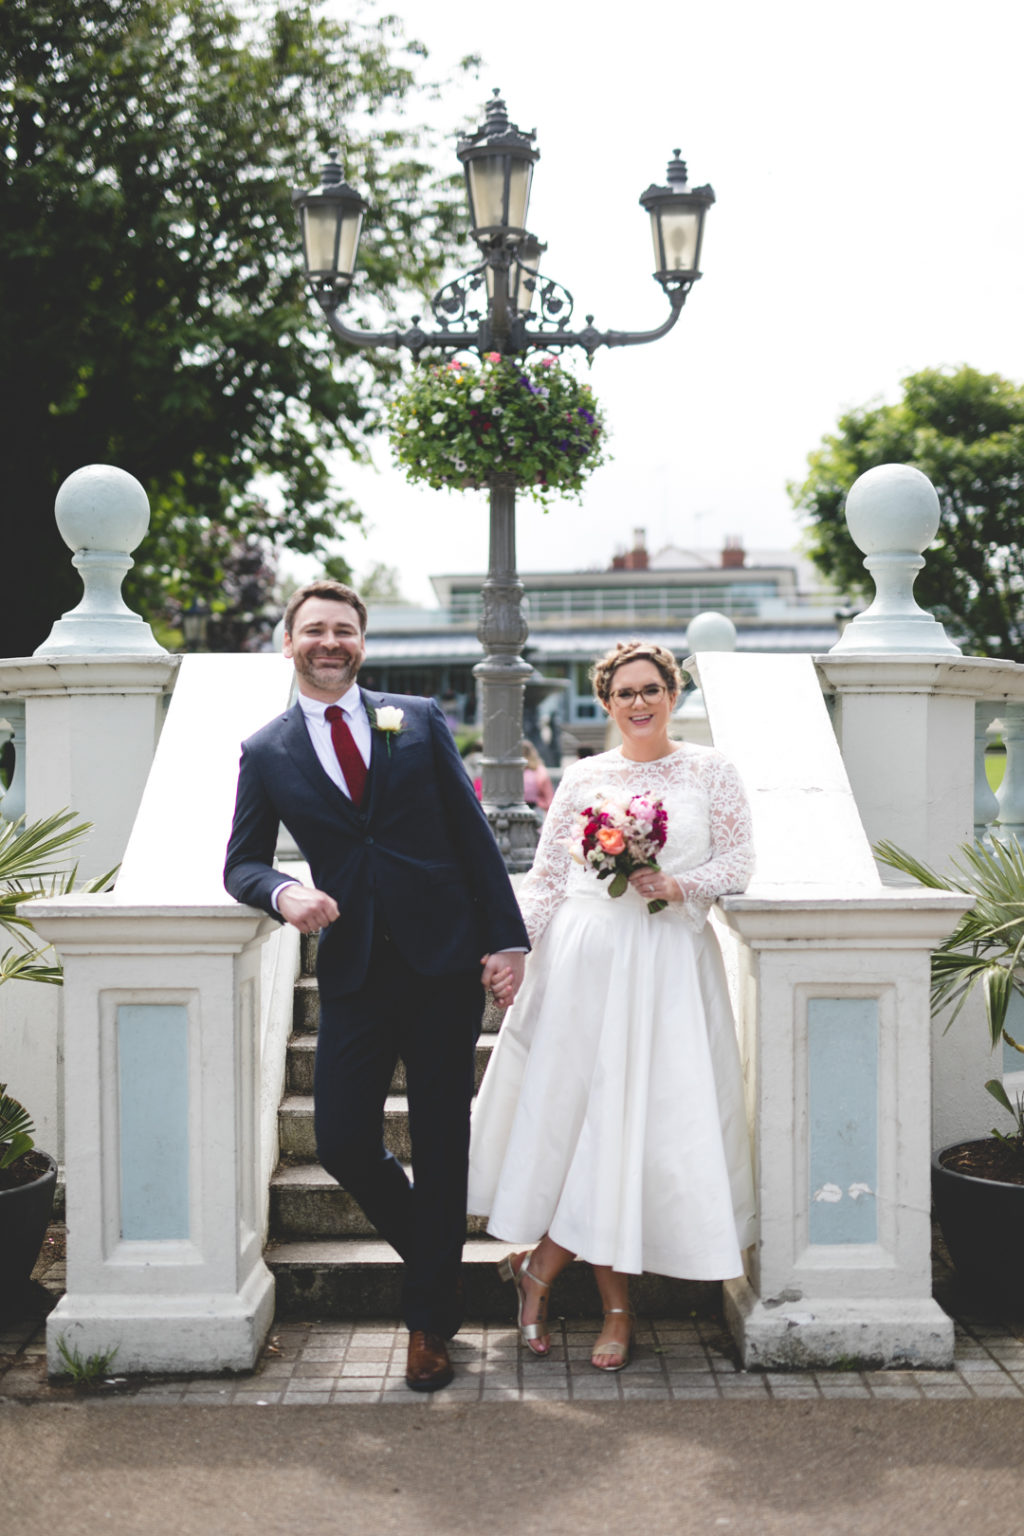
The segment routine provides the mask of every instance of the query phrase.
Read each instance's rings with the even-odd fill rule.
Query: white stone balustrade
[[[867,472],[852,486],[847,502],[851,534],[868,555],[864,565],[887,583],[866,613],[858,616],[827,655],[815,658],[822,688],[833,701],[833,724],[868,841],[891,841],[932,867],[943,871],[960,846],[974,837],[977,799],[986,799],[976,767],[979,728],[994,714],[1017,719],[1024,701],[1024,667],[1010,662],[962,656],[930,614],[916,613],[910,586],[923,561],[914,551],[925,548],[938,527],[938,498],[926,477],[906,466],[886,465]],[[992,1103],[983,1086],[999,1065],[993,1058],[979,998],[970,1002],[949,1032],[944,1017],[932,1023],[933,1146],[989,1134]],[[885,868],[882,879],[899,885],[898,875]]]
[[[163,722],[166,697],[173,686],[180,658],[168,654],[154,639],[149,625],[124,605],[119,582],[132,563],[129,553],[144,535],[149,519],[148,501],[138,481],[112,466],[87,466],[65,480],[57,496],[57,519],[83,578],[85,593],[79,606],[54,624],[51,634],[33,656],[0,660],[0,711],[15,727],[15,776],[0,812],[10,822],[24,814],[31,821],[69,808],[94,825],[74,852],[81,878],[100,876],[118,865],[124,854]],[[64,1163],[61,992],[25,982],[5,984],[0,1039],[5,1075],[31,1110],[41,1145]]]
[[[10,740],[14,756],[14,766],[10,782],[0,801],[0,819],[15,824],[25,813],[25,756],[26,734],[25,706],[23,700],[6,697],[0,700],[0,708],[9,728],[9,735],[4,731],[5,740]]]
[[[724,897],[719,906],[737,945],[739,1019],[754,1140],[759,1233],[744,1279],[726,1284],[727,1316],[747,1366],[827,1365],[851,1358],[942,1367],[952,1360],[953,1326],[931,1297],[929,1007],[930,951],[952,928],[969,899],[945,893],[884,887],[879,879],[810,657],[704,654],[695,660],[717,745],[736,763],[751,799],[758,868],[746,895]],[[778,731],[779,699],[786,700],[786,730]]]
[[[991,829],[991,836],[1004,838],[1013,837],[1024,843],[1024,700],[1006,705],[1000,713],[1006,757],[1004,775],[996,796],[998,811],[997,823]]]
[[[237,906],[222,889],[221,870],[232,813],[240,741],[288,702],[292,668],[278,655],[185,657],[114,893],[37,902],[26,909],[39,933],[56,945],[64,963],[68,1249],[67,1291],[47,1323],[48,1355],[55,1370],[61,1338],[84,1355],[116,1347],[119,1370],[243,1369],[253,1365],[273,1312],[273,1281],[263,1261],[268,1180],[276,1149],[274,1129],[298,954],[297,935],[254,910]]]

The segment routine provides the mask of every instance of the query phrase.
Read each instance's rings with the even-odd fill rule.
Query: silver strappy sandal
[[[528,1258],[533,1256],[525,1253],[518,1255],[510,1255],[498,1264],[498,1273],[503,1280],[512,1282],[516,1289],[518,1301],[517,1323],[521,1339],[535,1356],[546,1357],[550,1352],[550,1337],[546,1318],[536,1322],[524,1324],[522,1319],[525,1300],[522,1279],[524,1275],[543,1289],[545,1303],[551,1285],[543,1281],[528,1268]],[[519,1257],[521,1261],[517,1270],[512,1261],[513,1257]],[[544,1348],[534,1348],[535,1342],[544,1341]]]
[[[614,1341],[607,1347],[599,1350],[596,1344],[591,1357],[591,1364],[595,1369],[608,1373],[616,1373],[626,1368],[630,1361],[630,1354],[632,1338],[632,1325],[631,1323],[630,1336],[624,1346]],[[594,1357],[598,1354],[611,1354],[621,1352],[622,1357],[617,1363],[609,1365],[599,1365]],[[632,1315],[629,1308],[612,1308],[606,1310],[603,1314],[605,1318],[611,1315]]]

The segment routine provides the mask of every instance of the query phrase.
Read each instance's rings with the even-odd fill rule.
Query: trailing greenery
[[[875,845],[875,855],[885,864],[904,873],[928,888],[962,892],[976,897],[973,906],[931,956],[931,1005],[933,1014],[951,1007],[948,1029],[977,987],[981,986],[993,1048],[1002,1040],[1024,1055],[1024,1045],[1011,1036],[1006,1027],[1007,1010],[1014,991],[1024,997],[1024,974],[1020,965],[1024,947],[1024,852],[1016,838],[994,839],[991,848],[979,843],[964,843],[952,863],[953,874],[942,876],[887,840]]]
[[[0,655],[28,655],[81,591],[53,521],[54,494],[65,477],[84,464],[109,461],[135,474],[151,497],[152,525],[124,586],[128,603],[155,619],[166,597],[218,604],[226,561],[252,537],[315,555],[359,514],[332,479],[339,454],[364,458],[367,434],[378,424],[377,386],[399,376],[394,355],[339,349],[305,290],[291,190],[311,185],[332,146],[372,205],[359,255],[367,290],[386,313],[409,288],[430,294],[459,250],[464,200],[459,176],[435,172],[433,140],[413,119],[425,50],[404,38],[396,18],[309,0],[257,0],[234,11],[221,0],[2,0],[0,20],[0,393],[4,401],[5,497],[18,529],[18,582],[8,582],[0,612]]]
[[[846,412],[809,458],[809,477],[788,488],[795,507],[808,519],[807,544],[810,557],[844,592],[870,591],[861,553],[849,535],[844,513],[846,495],[855,480],[869,468],[888,463],[910,463],[928,476],[940,497],[940,528],[915,585],[915,596],[976,653],[1024,662],[1024,539],[1024,386],[965,366],[953,370],[927,369],[903,379],[903,398],[895,405],[872,404]]]
[[[507,358],[488,352],[478,366],[458,360],[418,366],[403,390],[392,401],[388,416],[393,457],[410,480],[423,482],[437,490],[489,485],[497,475],[514,475],[517,483],[546,505],[554,494],[578,496],[589,474],[604,461],[605,421],[589,385],[580,382],[553,357]]]
[[[16,823],[0,822],[0,927],[17,942],[0,954],[0,982],[17,979],[56,984],[62,983],[62,970],[49,945],[33,947],[30,918],[17,907],[30,898],[66,894],[76,887],[77,865],[67,868],[68,854],[93,825],[67,810],[26,824],[24,817]],[[85,883],[80,889],[89,892],[102,891],[115,875],[113,870]]]

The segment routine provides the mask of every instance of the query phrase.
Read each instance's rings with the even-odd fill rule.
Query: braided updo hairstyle
[[[659,645],[634,639],[627,641],[621,641],[593,664],[590,676],[596,698],[607,706],[610,700],[613,676],[617,669],[627,663],[643,660],[649,661],[657,668],[671,695],[678,695],[683,689],[683,675],[673,654]]]

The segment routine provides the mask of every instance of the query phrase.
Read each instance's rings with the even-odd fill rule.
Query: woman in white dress
[[[622,735],[622,746],[568,767],[547,816],[535,862],[518,896],[533,946],[521,992],[507,1015],[473,1113],[468,1209],[489,1216],[488,1232],[512,1243],[537,1245],[504,1261],[502,1271],[517,1287],[521,1336],[535,1355],[548,1354],[547,1297],[556,1276],[577,1255],[593,1264],[605,1320],[591,1358],[596,1369],[618,1371],[628,1363],[631,1338],[628,1277],[644,1271],[710,1281],[742,1274],[741,1250],[753,1239],[753,1191],[741,1069],[722,958],[706,916],[717,896],[745,889],[753,864],[748,806],[736,770],[712,748],[671,741],[667,728],[682,684],[675,658],[659,646],[622,642],[594,666],[594,692]],[[638,794],[664,803],[668,834],[657,865],[635,871],[619,900],[582,860],[581,813],[607,796],[621,803]],[[668,903],[652,915],[650,900]]]

